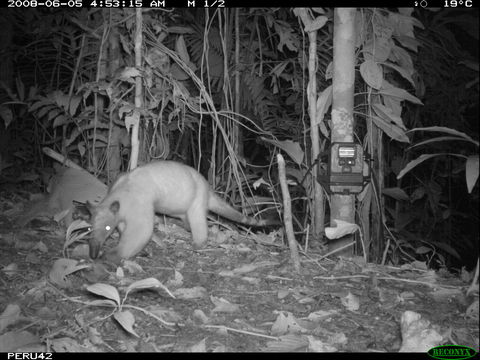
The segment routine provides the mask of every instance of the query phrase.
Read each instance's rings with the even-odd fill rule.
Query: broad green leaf
[[[415,167],[421,163],[433,157],[441,155],[442,154],[422,154],[417,158],[409,162],[400,172],[397,176],[397,180],[401,178],[407,173]]]
[[[59,105],[64,111],[68,111],[69,100],[68,95],[64,94],[62,91],[58,90],[55,90],[51,95],[57,105]]]
[[[477,146],[479,146],[479,142],[474,140],[474,139],[464,133],[457,130],[446,127],[434,126],[431,127],[415,128],[408,131],[408,132],[417,131],[442,132],[451,135],[459,136],[471,142]]]
[[[135,323],[135,319],[133,315],[130,311],[121,311],[114,313],[113,317],[117,320],[120,325],[128,332],[137,337],[139,337],[137,333],[133,330],[133,324]]]
[[[468,192],[471,193],[478,179],[479,173],[479,155],[472,155],[467,158],[466,165],[466,180],[467,184]]]
[[[158,280],[155,278],[146,278],[148,279],[144,279],[137,281],[134,282],[127,287],[125,297],[127,296],[129,292],[133,290],[137,290],[155,288],[160,288],[166,291],[171,297],[175,298],[173,294]]]
[[[389,137],[397,141],[409,143],[410,141],[408,137],[406,135],[405,131],[396,125],[391,123],[387,123],[386,121],[381,118],[377,116],[373,116],[371,117],[376,126],[383,130]]]
[[[372,60],[378,63],[381,63],[387,60],[390,56],[392,48],[393,42],[390,38],[386,38],[378,36],[375,36],[375,39],[371,39],[366,41],[364,45],[362,50],[365,60]]]
[[[11,109],[6,106],[0,106],[0,118],[2,118],[4,122],[5,128],[9,128],[7,127],[12,123],[13,119],[13,114],[11,110]]]
[[[90,227],[91,225],[83,220],[77,219],[72,222],[67,229],[66,235],[65,237],[65,241],[63,245],[63,252],[72,244],[76,242],[86,238],[87,235],[91,232]],[[85,231],[76,231],[83,229]]]
[[[391,110],[394,115],[400,117],[403,109],[401,104],[402,100],[401,99],[389,96],[382,96],[384,105]]]
[[[360,65],[360,73],[365,82],[371,87],[378,90],[381,86],[383,82],[383,75],[382,68],[376,63],[372,60],[367,60]]]
[[[322,91],[322,93],[318,97],[316,107],[316,124],[318,124],[322,133],[326,138],[330,138],[330,135],[325,125],[324,118],[325,114],[330,107],[332,102],[332,84]]]
[[[442,137],[438,137],[426,140],[413,145],[408,148],[411,149],[415,147],[431,143],[435,142],[444,141],[470,141],[468,140],[460,137],[454,136],[440,136]]]
[[[29,107],[29,111],[31,112],[35,112],[38,109],[44,106],[48,105],[52,105],[52,103],[50,100],[43,97],[42,96],[41,100],[35,102]]]
[[[383,62],[387,60],[390,55],[392,48],[394,44],[391,38],[381,37],[383,36],[379,36],[375,38],[374,45],[374,52],[373,50],[374,60],[377,62]]]
[[[290,65],[290,61],[283,61],[279,63],[269,72],[273,75],[277,75],[275,76],[281,77],[284,72],[286,67],[289,65]]]
[[[401,99],[402,100],[406,100],[419,105],[423,105],[422,101],[405,90],[400,88],[394,87],[386,89],[381,89],[379,92],[383,95],[385,95]]]
[[[410,197],[405,192],[403,189],[396,187],[392,188],[384,188],[382,191],[383,194],[393,198],[397,200],[409,201],[410,199]]]
[[[135,289],[143,289],[154,288],[158,287],[162,285],[158,279],[154,278],[146,278],[132,283],[127,287],[126,291],[127,293]]]
[[[395,39],[398,40],[403,47],[405,47],[415,52],[417,52],[418,47],[420,46],[420,42],[414,38],[410,36],[395,36]]]
[[[52,112],[54,115],[54,116],[58,115],[58,114],[63,111],[60,109],[55,105],[53,105],[49,104],[39,109],[36,115],[39,118],[41,118],[48,114],[49,117],[47,118],[50,120],[52,119],[51,114]]]
[[[16,84],[18,96],[18,99],[21,101],[25,101],[25,87],[22,81],[18,76],[15,80],[16,80]]]
[[[269,143],[274,145],[285,151],[290,157],[293,161],[299,165],[303,163],[304,153],[300,146],[298,142],[296,142],[289,140],[280,141],[264,138],[266,137],[261,137],[262,140]]]
[[[87,290],[97,295],[105,297],[115,301],[119,307],[120,304],[120,297],[118,292],[116,288],[108,284],[98,283],[97,283],[87,287]]]
[[[118,306],[114,301],[104,299],[106,300],[94,300],[86,302],[86,305],[93,306],[103,306],[114,307],[114,308]]]
[[[61,115],[55,117],[55,119],[53,123],[53,128],[55,128],[59,126],[64,126],[62,125],[68,124],[69,119],[64,115],[63,114],[59,114]],[[49,114],[49,119],[51,119],[50,115]]]
[[[414,68],[412,59],[408,51],[403,48],[399,46],[394,45],[392,48],[389,59],[411,72],[413,68]]]
[[[74,116],[82,99],[83,98],[79,95],[73,95],[70,101],[69,112],[70,116]]]
[[[415,82],[414,82],[412,77],[411,70],[406,69],[402,67],[389,62],[385,62],[381,65],[387,66],[395,70],[403,77],[407,80],[415,87]]]
[[[398,126],[402,129],[406,131],[407,129],[403,122],[401,116],[397,115],[389,108],[379,103],[375,103],[371,106],[374,108],[376,114],[381,118],[387,122],[387,123],[392,122]]]
[[[425,187],[421,186],[421,187],[416,188],[413,192],[410,197],[410,200],[412,203],[424,197],[426,193],[426,191]]]

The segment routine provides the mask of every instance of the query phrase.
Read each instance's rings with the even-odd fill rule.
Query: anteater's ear
[[[120,205],[118,201],[114,201],[110,206],[110,208],[111,212],[115,214],[119,211]]]
[[[92,217],[93,212],[94,208],[92,204],[90,204],[87,200],[87,203],[83,203],[73,200],[73,207],[74,205],[72,216],[73,220],[80,219],[89,222]]]

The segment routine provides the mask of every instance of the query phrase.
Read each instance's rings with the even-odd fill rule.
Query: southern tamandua
[[[23,227],[35,218],[42,216],[54,217],[64,213],[64,221],[67,228],[73,220],[72,215],[75,210],[74,201],[78,201],[82,202],[89,201],[97,204],[106,196],[108,187],[95,177],[84,170],[65,167],[56,168],[56,174],[50,178],[48,182],[49,194],[44,195],[39,199],[28,204],[26,209],[23,213],[16,221],[18,226]]]
[[[191,231],[195,247],[203,247],[208,237],[207,212],[211,211],[230,220],[247,225],[260,227],[279,224],[277,221],[259,220],[243,215],[215,194],[204,177],[192,167],[173,161],[156,161],[137,168],[131,172],[123,175],[112,185],[103,201],[96,207],[89,205],[91,213],[92,235],[90,242],[90,257],[94,259],[98,257],[101,246],[117,227],[120,234],[120,239],[117,247],[106,256],[113,261],[131,258],[143,249],[152,236],[154,223],[154,214],[158,213],[180,218]]]

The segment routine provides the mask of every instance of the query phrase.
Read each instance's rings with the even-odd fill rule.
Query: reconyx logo
[[[428,355],[436,359],[456,359],[454,360],[467,359],[471,358],[477,354],[475,350],[469,347],[456,345],[443,345],[445,346],[440,346],[432,348],[428,351]]]

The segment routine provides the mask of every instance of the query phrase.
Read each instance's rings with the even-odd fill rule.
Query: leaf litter
[[[0,228],[0,352],[11,351],[104,352],[121,351],[198,352],[249,352],[254,351],[311,352],[396,352],[407,349],[424,350],[421,346],[446,343],[470,346],[478,351],[478,285],[466,295],[470,284],[464,280],[428,270],[417,264],[400,267],[365,264],[355,259],[325,257],[314,249],[302,258],[302,274],[294,273],[288,249],[270,236],[251,234],[245,237],[229,229],[228,236],[211,235],[207,249],[195,251],[184,230],[179,228],[179,234],[156,232],[156,238],[136,258],[125,261],[120,268],[82,258],[86,244],[82,243],[83,233],[77,234],[70,228],[68,248],[55,223],[41,223],[41,231],[33,226],[20,230],[8,225]],[[42,244],[42,246],[16,246],[20,243]],[[28,256],[36,256],[37,262],[27,262]],[[113,246],[116,240],[109,240],[106,246]],[[75,246],[83,246],[82,251],[75,252]],[[419,343],[419,332],[426,337]]]

